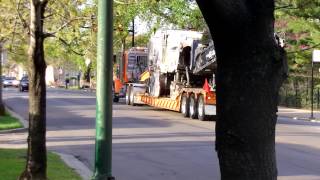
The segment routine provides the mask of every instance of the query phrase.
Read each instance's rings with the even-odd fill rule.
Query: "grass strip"
[[[0,130],[6,130],[19,128],[23,127],[20,121],[17,119],[13,117],[7,112],[6,111],[4,116],[0,116]]]
[[[24,169],[26,162],[26,150],[24,149],[18,149],[20,150],[12,149],[0,149],[0,179],[3,180],[16,180],[22,172]],[[63,162],[59,156],[53,153],[49,152],[48,153],[48,157],[47,162],[48,166],[47,171],[47,175],[49,180],[81,180],[81,178],[75,171],[75,170],[69,167]]]

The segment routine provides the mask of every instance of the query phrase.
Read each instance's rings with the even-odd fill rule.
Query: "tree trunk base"
[[[40,174],[37,176],[32,175],[32,173],[26,170],[25,169],[18,179],[21,180],[46,180],[48,179],[44,176],[46,175],[42,175]]]
[[[19,180],[31,180],[31,173],[30,173],[25,170],[25,171],[20,175]]]
[[[3,104],[0,104],[0,116],[4,116],[5,114],[5,108]]]

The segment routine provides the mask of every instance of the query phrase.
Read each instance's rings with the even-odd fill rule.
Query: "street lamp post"
[[[133,44],[130,46],[135,47],[135,21],[133,18],[132,23],[132,29],[127,30],[132,33],[132,40],[131,44]]]
[[[89,81],[89,87],[91,90],[91,69],[90,71],[89,66],[91,62],[91,60],[87,58],[85,61],[86,67],[85,82],[88,83]]]
[[[313,111],[313,96],[314,88],[313,90],[314,86],[314,76],[313,78],[314,74],[313,70],[314,68],[314,63],[319,62],[320,62],[320,50],[314,50],[312,56],[312,68],[311,79],[312,77],[311,82],[311,114],[310,119],[315,119]]]
[[[311,114],[310,119],[314,119],[313,108],[313,102],[314,88],[314,71],[313,73],[314,69],[314,63],[312,60],[312,66],[311,70],[312,68],[311,72],[312,70],[311,75]]]
[[[135,21],[133,18],[132,23],[132,47],[136,46],[135,45]]]
[[[113,52],[112,48],[113,34],[113,0],[102,0],[98,2],[98,35],[97,66],[97,70],[96,113],[96,130],[95,153],[95,165],[94,174],[92,179],[97,180],[113,180],[114,178],[112,175],[112,70]]]

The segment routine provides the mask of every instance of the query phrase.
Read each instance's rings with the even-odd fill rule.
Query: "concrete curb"
[[[61,157],[61,158],[68,166],[72,168],[85,180],[90,180],[92,176],[93,172],[85,165],[79,160],[73,156],[72,155],[64,154],[56,152],[53,152],[57,154]]]
[[[80,89],[68,89],[56,87],[50,87],[50,89],[60,90],[64,91],[75,92],[79,92],[90,93],[94,94],[97,92],[95,91],[97,90],[88,88]]]
[[[0,130],[0,134],[5,134],[14,133],[18,133],[27,132],[28,128],[18,128],[16,129],[2,130]]]
[[[21,116],[15,112],[10,109],[10,107],[5,106],[6,111],[8,111],[11,115],[12,116],[18,119],[22,124],[25,129],[27,129],[29,124],[28,125],[28,121],[27,121]]]
[[[318,119],[314,119],[306,118],[296,117],[282,116],[278,115],[278,118],[285,118],[295,120],[304,121],[309,122],[320,123],[320,120]]]
[[[320,120],[318,119],[314,119],[310,120],[310,122],[320,123]]]

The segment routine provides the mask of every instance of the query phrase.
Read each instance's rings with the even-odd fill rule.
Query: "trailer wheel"
[[[114,96],[113,98],[113,102],[119,102],[119,97],[118,96]]]
[[[198,98],[198,119],[202,121],[207,120],[208,116],[206,115],[205,114],[205,109],[204,96],[202,95],[201,94]]]
[[[130,104],[133,106],[135,106],[134,99],[134,94],[131,88],[130,99]]]
[[[183,114],[184,117],[189,117],[189,99],[186,93],[185,92],[182,96],[181,101],[181,105],[180,109],[182,114]]]
[[[127,86],[126,94],[126,98],[125,98],[127,106],[128,105],[132,104],[131,103],[130,101],[131,91],[131,87],[129,86]]]
[[[191,94],[189,98],[189,112],[190,118],[195,119],[197,119],[198,115],[198,114],[197,110],[198,111],[196,99],[194,94]]]

